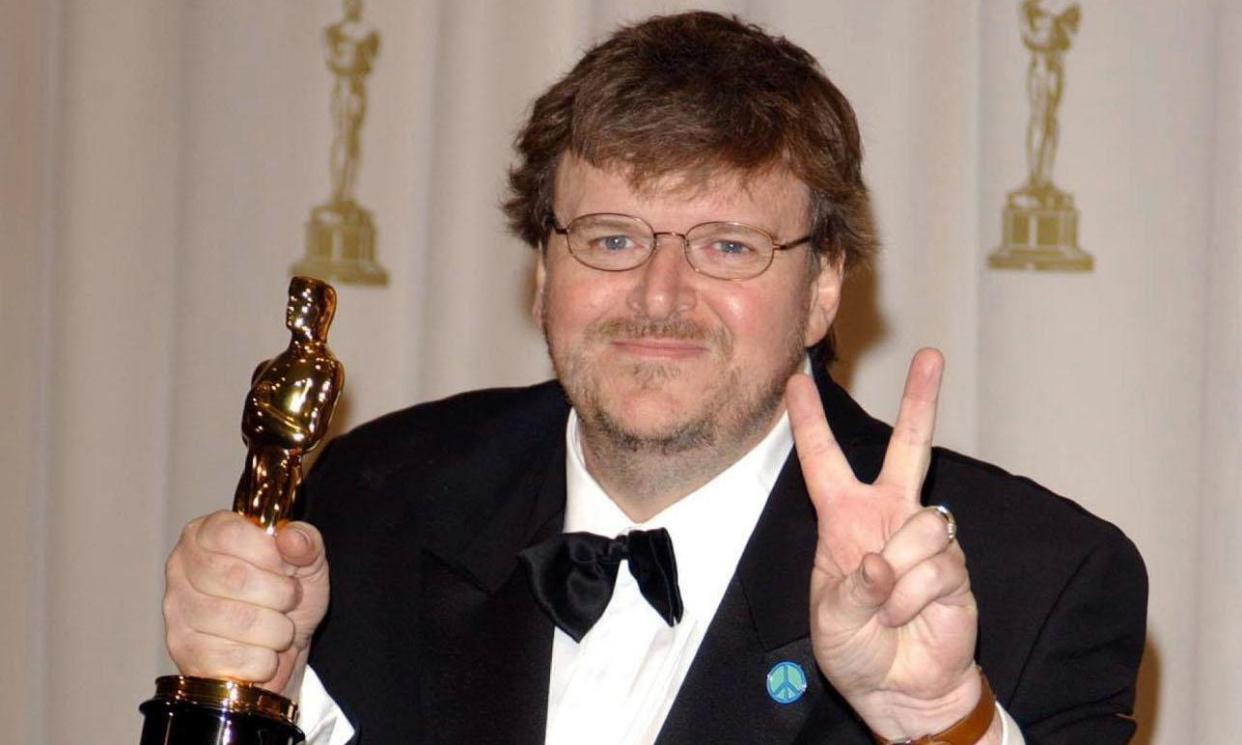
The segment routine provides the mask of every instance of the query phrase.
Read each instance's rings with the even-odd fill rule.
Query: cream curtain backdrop
[[[1074,195],[1082,216],[1080,243],[1097,261],[1093,274],[1049,274],[988,270],[984,259],[999,242],[1003,198],[1025,178],[1026,52],[1019,41],[1017,0],[750,2],[703,2],[778,29],[816,54],[859,111],[884,253],[846,292],[841,373],[872,413],[891,418],[908,358],[919,345],[939,345],[950,361],[938,440],[1042,481],[1123,527],[1144,552],[1151,577],[1150,633],[1139,712],[1142,742],[1228,741],[1242,731],[1242,637],[1235,628],[1242,613],[1242,472],[1242,1],[1083,0],[1083,25],[1069,53],[1055,181]],[[159,604],[163,559],[187,518],[227,505],[242,462],[237,417],[253,363],[284,345],[282,294],[310,207],[327,199],[330,79],[321,59],[320,30],[341,16],[334,0],[267,2],[1,0],[0,16],[0,404],[9,416],[0,436],[4,488],[0,537],[0,726],[11,743],[136,742],[139,704],[166,669]],[[510,141],[530,99],[616,22],[689,6],[662,2],[370,0],[364,14],[383,36],[363,132],[359,198],[375,215],[388,289],[342,287],[333,347],[349,371],[340,429],[403,405],[479,386],[525,384],[548,376],[541,340],[528,315],[531,253],[504,233],[498,209]]]

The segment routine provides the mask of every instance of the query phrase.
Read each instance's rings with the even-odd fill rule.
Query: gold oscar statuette
[[[360,132],[367,110],[366,79],[379,52],[380,40],[378,32],[363,21],[361,0],[344,0],[344,19],[326,28],[324,34],[327,65],[334,78],[330,109],[334,128],[329,160],[331,195],[328,202],[313,209],[306,227],[306,255],[292,267],[293,273],[349,283],[376,285],[387,284],[388,274],[376,259],[376,232],[370,212],[357,203],[353,194],[361,160]]]
[[[1026,131],[1026,154],[1028,177],[1024,185],[1008,194],[1002,217],[1002,243],[988,258],[989,267],[1054,271],[1091,271],[1094,258],[1078,246],[1078,211],[1074,205],[1073,195],[1057,188],[1052,182],[1052,170],[1059,138],[1058,110],[1065,84],[1064,57],[1080,24],[1081,14],[1078,4],[1072,4],[1056,13],[1046,7],[1046,0],[1021,0],[1022,41],[1032,55],[1027,72],[1026,87],[1031,109]]]
[[[333,287],[313,278],[297,276],[290,282],[285,322],[292,335],[286,350],[257,366],[244,404],[241,427],[248,451],[232,508],[272,534],[287,519],[302,478],[302,456],[322,443],[344,382],[344,369],[325,344],[337,301]],[[139,745],[297,745],[306,739],[295,723],[297,704],[282,696],[245,681],[173,675],[157,678],[155,696],[140,707],[145,719]]]

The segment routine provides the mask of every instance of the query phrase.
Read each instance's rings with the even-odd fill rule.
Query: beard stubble
[[[650,320],[621,318],[605,320],[586,328],[580,347],[562,355],[555,350],[549,330],[545,295],[543,331],[555,372],[580,418],[587,440],[608,447],[614,455],[674,455],[697,451],[720,450],[731,451],[760,440],[782,400],[787,379],[800,368],[804,356],[805,316],[792,328],[783,348],[783,361],[768,378],[747,378],[745,372],[729,365],[733,354],[733,337],[723,328],[709,329],[687,319]],[[673,339],[702,343],[724,371],[714,388],[691,415],[662,432],[641,432],[625,423],[613,411],[620,402],[609,402],[605,390],[607,377],[627,376],[643,391],[674,383],[684,373],[680,365],[658,362],[630,362],[626,370],[604,370],[598,361],[588,357],[587,352],[618,340]]]

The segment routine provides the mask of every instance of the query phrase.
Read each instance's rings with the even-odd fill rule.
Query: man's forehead
[[[715,202],[725,205],[744,197],[753,200],[775,198],[804,207],[809,205],[809,193],[805,185],[782,164],[774,164],[752,169],[743,169],[723,163],[705,163],[653,173],[621,161],[592,164],[572,153],[561,155],[557,168],[554,197],[557,203],[576,202],[592,190],[623,191],[641,201],[661,201],[665,200]]]

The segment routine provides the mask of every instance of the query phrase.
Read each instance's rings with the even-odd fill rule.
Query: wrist
[[[981,671],[977,666],[972,666],[962,680],[948,692],[933,699],[924,699],[900,693],[887,693],[867,708],[871,710],[863,717],[880,743],[916,742],[929,735],[949,731],[969,718],[977,719],[984,714],[977,710],[984,708],[990,719],[994,717],[995,700],[987,686]]]

